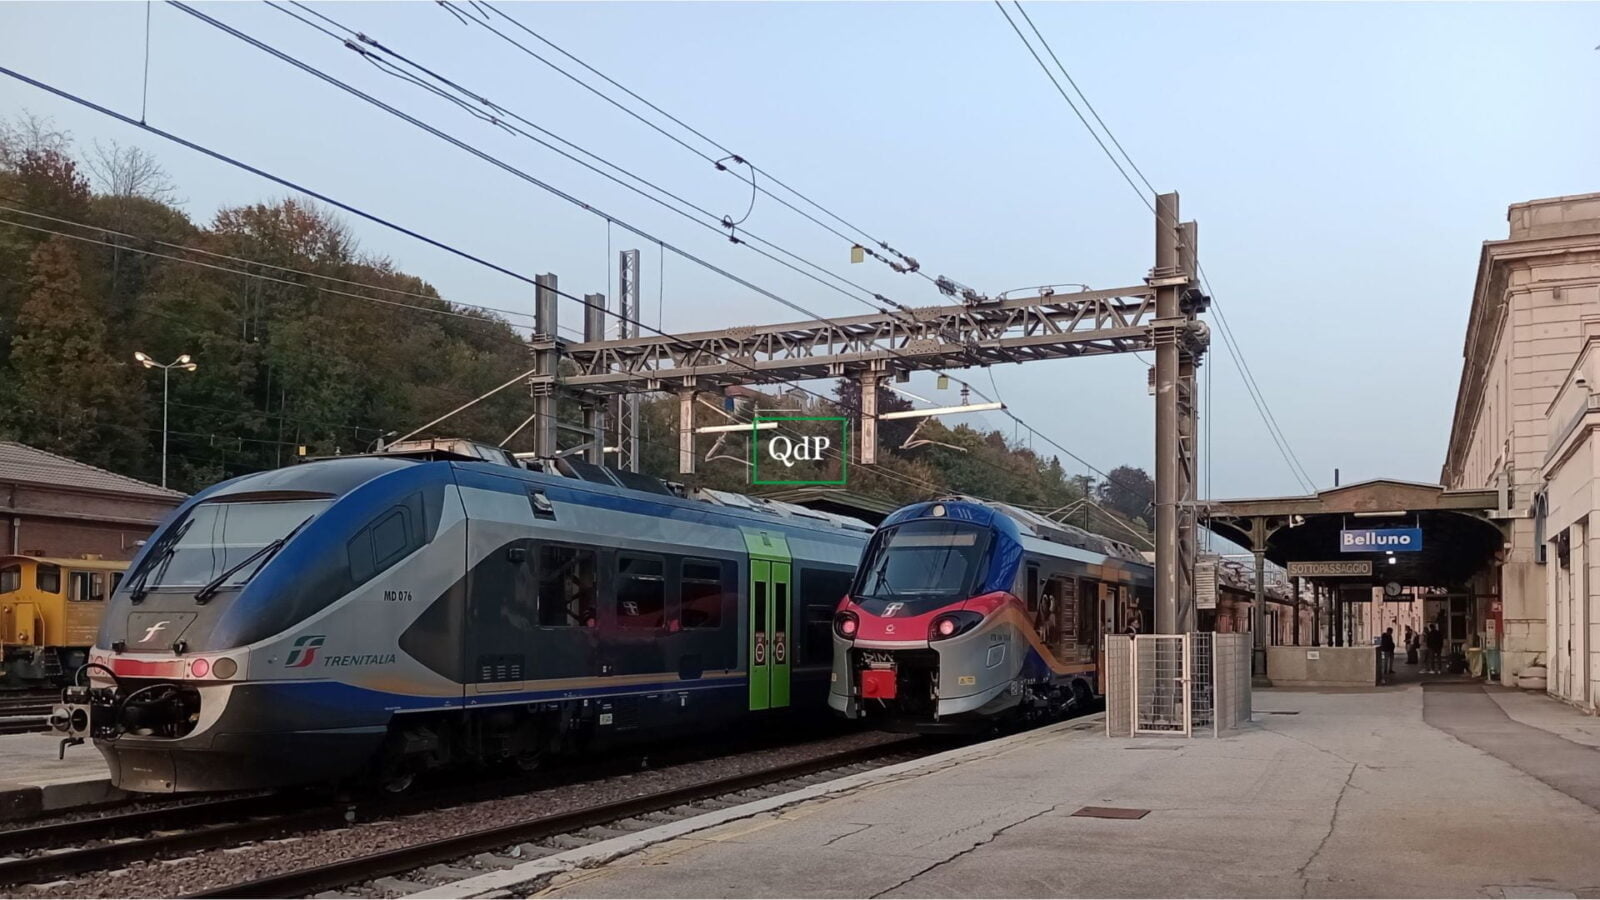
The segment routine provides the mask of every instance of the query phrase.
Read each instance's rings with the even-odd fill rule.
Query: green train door
[[[786,541],[783,536],[762,530],[749,529],[745,533],[750,559],[748,662],[749,666],[749,710],[789,707],[790,701],[790,677],[792,650],[792,567]]]

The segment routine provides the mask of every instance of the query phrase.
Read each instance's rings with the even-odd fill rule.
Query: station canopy
[[[1371,575],[1318,575],[1361,581],[1398,581],[1405,584],[1456,588],[1494,561],[1506,537],[1493,518],[1502,501],[1495,489],[1446,489],[1439,485],[1377,478],[1301,496],[1214,501],[1207,506],[1211,531],[1252,551],[1264,550],[1266,559],[1288,568],[1291,563],[1371,563]]]

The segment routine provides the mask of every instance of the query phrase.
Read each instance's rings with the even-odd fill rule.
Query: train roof
[[[637,494],[643,499],[696,502],[771,518],[792,525],[848,531],[870,536],[875,527],[861,519],[773,499],[706,488],[686,490],[681,486],[648,475],[590,463],[574,457],[539,458],[529,454],[513,454],[497,446],[463,439],[428,439],[394,444],[379,453],[320,458],[317,462],[339,459],[446,461],[458,464],[487,464],[550,477],[562,478]]]
[[[83,569],[105,571],[121,571],[126,569],[130,563],[123,561],[84,558],[69,558],[38,556],[26,554],[11,554],[0,556],[0,565],[16,559],[59,566],[65,568]]]
[[[1001,502],[985,500],[963,495],[954,495],[946,500],[971,503],[994,510],[1015,522],[1023,533],[1041,540],[1065,545],[1107,556],[1149,565],[1145,556],[1129,544],[1064,523],[1054,521],[1034,512]]]

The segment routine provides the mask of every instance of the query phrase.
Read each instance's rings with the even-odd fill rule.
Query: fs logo
[[[882,615],[886,618],[895,616],[905,605],[900,602],[892,602],[885,607]]]
[[[170,620],[162,620],[148,627],[143,636],[137,643],[147,643],[154,639],[156,635],[165,630],[170,623]]]
[[[309,666],[316,660],[316,651],[325,643],[325,635],[304,635],[295,639],[293,646],[285,662],[285,667],[300,668]]]

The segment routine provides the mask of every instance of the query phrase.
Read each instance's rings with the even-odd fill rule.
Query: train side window
[[[539,584],[538,605],[538,624],[543,627],[595,627],[597,620],[597,564],[595,551],[558,545],[540,545],[538,559]]]
[[[406,511],[402,508],[393,511],[372,526],[372,539],[376,570],[381,571],[407,554],[411,548],[410,532]]]
[[[826,665],[831,663],[833,650],[832,641],[832,625],[835,605],[829,604],[808,603],[804,609],[804,641],[801,654],[801,665]]]
[[[124,578],[125,573],[121,572],[112,572],[110,578],[110,589],[109,594],[114,594],[119,587]]]
[[[848,594],[854,576],[854,572],[802,567],[799,572],[799,583],[798,596],[802,602],[809,604],[826,602],[830,611],[829,615],[831,620],[832,611],[836,609],[840,601]]]
[[[19,590],[21,586],[21,566],[13,564],[0,569],[0,594],[13,592]]]
[[[616,616],[619,627],[637,629],[656,629],[665,625],[665,580],[663,563],[661,559],[618,554],[618,578],[616,594]]]
[[[697,628],[712,629],[722,627],[724,599],[730,592],[731,565],[721,562],[693,559],[687,559],[682,562],[681,577],[681,621],[684,629]]]
[[[59,566],[41,563],[37,565],[36,578],[36,589],[45,593],[56,594],[61,593],[61,571]]]
[[[415,521],[414,510],[418,508],[418,497],[413,497],[403,506],[396,506],[382,514],[372,523],[360,530],[347,544],[348,565],[353,585],[360,586],[422,545],[420,523]]]
[[[1035,565],[1027,565],[1025,571],[1025,585],[1026,607],[1029,612],[1037,611],[1039,602],[1039,568]]]
[[[84,571],[70,571],[69,576],[69,588],[68,599],[72,602],[100,602],[105,599],[104,588],[104,573]]]

